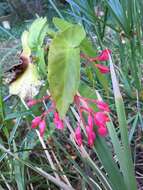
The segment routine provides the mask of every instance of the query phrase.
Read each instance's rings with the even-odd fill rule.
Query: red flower
[[[93,128],[93,119],[91,113],[89,113],[88,118],[88,125],[92,130]]]
[[[54,123],[57,129],[63,129],[64,127],[63,121],[61,120],[58,113],[56,111],[54,114]]]
[[[109,54],[111,54],[111,50],[110,49],[106,49],[102,51],[100,55],[94,58],[93,57],[94,61],[105,61],[109,60]]]
[[[94,120],[95,124],[99,127],[103,127],[107,124],[105,123],[109,121],[108,115],[103,112],[96,112],[94,115]]]
[[[96,103],[97,107],[102,111],[110,112],[110,110],[108,104],[100,100],[97,100]]]
[[[56,126],[57,129],[63,129],[64,127],[62,120],[59,120]]]
[[[88,126],[86,126],[86,130],[88,139],[88,144],[91,148],[94,144],[94,143],[96,136],[94,131]]]
[[[42,120],[39,125],[39,128],[40,136],[43,137],[45,131],[46,125],[46,124],[45,120]]]
[[[79,126],[78,126],[75,131],[75,138],[76,142],[78,145],[79,146],[83,145],[82,144],[82,139],[81,130]]]
[[[90,62],[101,61],[108,61],[109,59],[109,55],[111,54],[111,50],[109,49],[105,49],[99,54],[101,55],[92,58],[84,54],[80,54],[80,57],[86,59]]]
[[[95,64],[95,67],[97,67],[101,73],[105,74],[110,72],[110,71],[109,67],[99,64]]]
[[[99,127],[98,130],[98,134],[103,137],[105,137],[106,136],[108,132],[106,127]]]
[[[33,129],[39,126],[39,125],[41,121],[41,117],[39,116],[35,117],[32,121],[32,125],[31,126]]]

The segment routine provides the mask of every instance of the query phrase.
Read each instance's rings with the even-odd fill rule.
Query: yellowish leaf
[[[40,86],[41,86],[41,81],[39,79],[37,71],[35,65],[34,65],[31,63],[29,63],[27,68],[23,74],[13,82],[9,85],[9,90],[10,94],[14,95],[18,95],[21,99],[29,99],[33,97],[37,94],[38,94]]]

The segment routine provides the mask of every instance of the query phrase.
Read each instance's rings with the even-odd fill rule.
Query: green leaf
[[[39,74],[40,76],[44,74],[45,76],[47,73],[45,61],[44,54],[45,56],[44,52],[44,48],[42,48],[39,46],[37,47],[36,56],[37,57],[36,61],[38,68]]]
[[[28,41],[30,49],[34,50],[35,49],[37,48],[37,45],[42,46],[43,44],[43,42],[47,28],[48,27],[47,23],[47,19],[45,18],[39,18],[35,20],[32,24],[29,30],[29,34]]]
[[[25,31],[22,33],[22,37],[21,37],[23,52],[28,56],[30,56],[31,52],[30,48],[29,47],[28,42],[29,32],[28,31]]]
[[[45,76],[47,74],[46,71],[46,66],[44,58],[44,46],[43,48],[44,39],[47,33],[48,29],[47,19],[45,18],[39,18],[34,21],[29,30],[28,43],[31,50],[33,54],[36,59],[35,60],[36,65],[37,63],[38,70],[41,77]]]
[[[120,172],[118,168],[116,163],[113,160],[111,152],[107,145],[107,144],[104,139],[100,138],[102,137],[97,136],[95,143],[95,147],[94,149],[97,154],[98,157],[103,165],[105,170],[108,174],[109,178],[111,181],[112,189],[115,190],[124,190],[122,189],[126,190],[125,184],[123,178],[123,177]]]
[[[53,40],[51,44],[49,49],[48,60],[48,77],[50,89],[53,98],[56,104],[56,107],[62,119],[64,117],[67,111],[69,106],[73,101],[74,96],[77,92],[80,80],[80,47],[79,49],[80,44],[85,37],[85,33],[84,29],[80,26],[79,25],[75,25],[75,26],[70,27],[57,35]]]
[[[63,31],[67,29],[68,29],[68,28],[73,26],[74,25],[64,20],[57,17],[54,17],[53,20],[54,25],[60,30]]]
[[[97,99],[97,97],[95,91],[96,90],[94,90],[85,83],[83,82],[81,82],[79,87],[79,91],[81,95],[87,98],[96,99]]]
[[[137,185],[136,183],[134,166],[133,164],[131,151],[129,143],[128,134],[128,129],[125,110],[123,99],[120,91],[118,82],[114,68],[114,66],[111,58],[111,56],[109,60],[110,64],[111,76],[113,88],[114,96],[115,100],[115,104],[118,118],[119,126],[121,134],[121,138],[122,146],[123,153],[121,158],[118,158],[120,163],[121,163],[121,159],[124,160],[124,166],[126,166],[126,167],[123,174],[124,176],[125,183],[127,187],[128,190],[132,189],[136,190],[137,189]]]
[[[81,52],[82,51],[89,56],[94,56],[92,57],[97,56],[96,52],[93,47],[92,42],[86,37],[82,42],[80,48],[81,48]]]

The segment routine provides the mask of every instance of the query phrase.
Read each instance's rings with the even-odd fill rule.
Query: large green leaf
[[[85,37],[85,32],[83,28],[79,25],[75,25],[73,26],[68,28],[62,32],[58,34],[57,35],[53,40],[51,44],[49,49],[48,60],[48,77],[50,89],[53,98],[56,104],[56,107],[62,119],[64,117],[67,111],[69,106],[73,101],[74,96],[77,92],[80,80],[80,50],[79,46],[81,42]]]

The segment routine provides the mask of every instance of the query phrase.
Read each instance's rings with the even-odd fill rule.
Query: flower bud
[[[55,112],[54,115],[54,120],[53,120],[55,125],[57,129],[63,129],[64,127],[63,121],[60,119],[58,112]]]
[[[97,100],[96,103],[98,108],[102,111],[110,112],[110,110],[108,104],[100,100]]]
[[[82,136],[80,127],[78,126],[75,131],[75,138],[76,142],[78,145],[79,146],[83,145],[82,144]]]
[[[99,64],[95,64],[95,68],[96,66],[102,74],[105,74],[110,72],[110,71],[109,67]]]
[[[98,134],[103,137],[105,137],[106,136],[108,132],[106,127],[99,127],[98,130]]]
[[[46,125],[46,124],[45,120],[42,120],[39,125],[39,128],[40,136],[43,137],[45,131]]]
[[[94,144],[94,143],[96,136],[94,131],[88,126],[86,126],[86,130],[88,139],[88,144],[91,148]]]
[[[59,129],[63,129],[64,127],[63,121],[61,120],[59,120],[56,125],[56,128]]]
[[[111,50],[109,49],[104,49],[101,53],[100,55],[95,58],[97,62],[98,61],[108,61],[109,59],[109,55],[111,54]]]
[[[107,124],[105,123],[109,121],[108,115],[103,112],[96,112],[94,115],[94,121],[95,125],[97,125],[99,127],[105,126]]]
[[[40,116],[36,116],[38,117],[35,117],[32,121],[31,127],[34,129],[34,128],[38,127],[41,121],[41,117]]]
[[[88,119],[88,125],[92,130],[93,128],[93,119],[91,114],[89,112]]]

